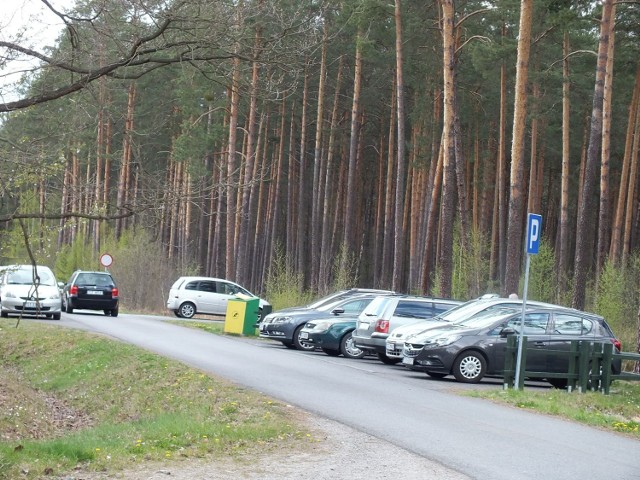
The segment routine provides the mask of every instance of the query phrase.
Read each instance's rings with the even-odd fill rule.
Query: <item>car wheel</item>
[[[340,344],[340,351],[344,356],[348,358],[359,359],[365,356],[366,352],[356,347],[352,337],[352,331],[342,337]]]
[[[338,350],[332,349],[322,348],[322,351],[326,354],[330,356],[338,356],[340,355],[340,351]]]
[[[429,376],[436,379],[441,379],[446,377],[447,375],[447,374],[435,372],[426,372],[428,376]]]
[[[67,301],[65,303],[65,312],[68,313],[73,313],[73,309],[70,304],[67,298]]]
[[[455,360],[453,367],[453,374],[458,381],[466,383],[477,383],[484,377],[486,370],[486,361],[480,352],[469,351],[462,354]]]
[[[8,318],[8,312],[4,311],[3,311],[1,312],[0,313],[0,317],[4,318]]]
[[[182,318],[181,315],[178,310],[173,310],[174,315],[179,318]]]
[[[184,318],[191,318],[195,315],[196,311],[195,305],[193,303],[189,302],[185,302],[180,306],[179,311],[180,316]]]
[[[304,327],[304,323],[294,330],[293,341],[296,349],[304,351],[315,351],[315,345],[306,342],[300,338],[302,328]]]
[[[118,316],[119,310],[118,308],[114,308],[116,309],[112,309],[110,313],[112,317],[116,317]]]
[[[378,352],[377,355],[378,359],[383,363],[387,365],[394,365],[400,362],[400,359],[392,358],[387,356],[386,354]]]
[[[59,313],[56,313],[52,314],[53,321],[54,320],[60,320],[61,318],[61,313],[57,312]]]
[[[564,389],[566,388],[568,383],[567,379],[555,378],[548,378],[547,381],[549,383],[555,388],[558,389]]]

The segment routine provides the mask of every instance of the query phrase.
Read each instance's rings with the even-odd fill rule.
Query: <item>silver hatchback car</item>
[[[455,300],[405,295],[392,295],[390,296],[380,296],[375,298],[358,317],[355,329],[352,335],[353,341],[356,347],[370,353],[375,353],[382,362],[388,364],[397,364],[401,359],[397,358],[391,358],[386,355],[386,340],[390,332],[399,326],[428,320],[462,303]],[[437,324],[445,324],[443,320],[437,320]]]

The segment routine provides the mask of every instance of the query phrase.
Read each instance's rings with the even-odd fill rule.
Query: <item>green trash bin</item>
[[[259,315],[259,298],[239,298],[228,300],[224,327],[224,333],[233,333],[242,335],[255,336],[257,320]]]

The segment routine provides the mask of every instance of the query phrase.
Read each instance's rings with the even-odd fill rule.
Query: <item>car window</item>
[[[528,335],[541,335],[546,333],[550,315],[547,313],[529,313],[525,315],[524,324],[524,329],[523,334]],[[513,328],[516,332],[520,332],[520,328],[522,321],[522,316],[518,316],[514,317],[508,321],[506,326]]]
[[[185,290],[198,290],[198,281],[191,281],[185,285]]]
[[[454,307],[456,305],[439,303],[433,303],[435,314],[438,314],[443,313],[449,310]]]
[[[200,281],[199,283],[198,290],[200,291],[212,293],[216,293],[216,283],[212,281]]]
[[[217,284],[217,292],[220,293],[228,295],[233,295],[239,292],[240,291],[238,287],[232,284],[225,282],[216,282]]]
[[[556,314],[555,317],[554,334],[559,335],[585,335],[592,332],[594,326],[592,321],[576,315],[566,314]]]
[[[370,302],[371,304],[372,298],[365,299],[359,299],[346,302],[338,307],[344,309],[344,313],[350,313],[357,314],[363,311]]]
[[[420,302],[400,300],[393,314],[394,316],[403,317],[425,318],[429,318],[434,315],[432,302]]]

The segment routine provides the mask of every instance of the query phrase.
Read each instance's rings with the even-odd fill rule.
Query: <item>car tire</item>
[[[484,376],[486,372],[486,361],[484,357],[481,353],[474,351],[469,351],[463,353],[457,357],[453,365],[453,373],[455,377],[459,382],[468,383],[478,383]]]
[[[110,310],[110,315],[113,317],[117,317],[119,312],[119,309],[117,308]]]
[[[315,351],[315,345],[302,341],[300,338],[301,331],[304,326],[304,323],[295,329],[293,336],[293,343],[296,349],[303,351]]]
[[[567,388],[568,383],[567,379],[559,378],[548,378],[547,381],[549,383],[555,388],[558,389],[563,389]]]
[[[59,312],[57,313],[52,314],[53,321],[54,320],[60,320],[61,318],[61,313]]]
[[[436,379],[440,379],[444,378],[449,374],[434,372],[426,372],[426,374],[432,378]]]
[[[182,318],[178,310],[173,310],[174,315],[179,318]]]
[[[296,348],[293,342],[287,341],[283,341],[281,342],[286,348],[290,349],[294,349]]]
[[[330,356],[338,356],[340,355],[340,351],[338,350],[332,349],[322,348],[322,351],[326,354]]]
[[[387,365],[394,365],[400,362],[400,359],[393,358],[389,357],[386,354],[379,352],[377,354],[378,359],[383,363]]]
[[[196,311],[196,308],[194,304],[190,302],[186,302],[179,306],[179,313],[182,318],[191,318],[195,315]]]
[[[5,311],[1,311],[0,313],[0,317],[4,318],[8,318],[8,312]]]
[[[365,356],[366,352],[356,347],[355,343],[352,337],[352,331],[343,336],[340,342],[340,351],[344,357],[349,358],[356,359],[360,359]]]
[[[73,309],[68,300],[68,298],[66,302],[65,300],[65,307],[64,309],[66,313],[73,313]]]

